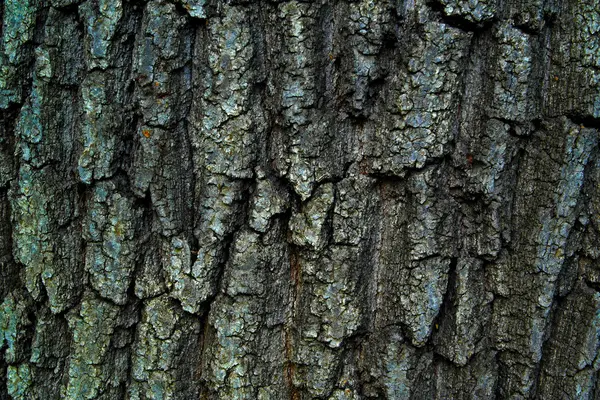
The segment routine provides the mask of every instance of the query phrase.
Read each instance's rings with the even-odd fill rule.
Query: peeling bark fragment
[[[552,16],[556,10],[557,4],[544,1],[545,0],[509,0],[502,3],[502,15],[505,19],[512,20],[514,26],[520,27],[526,30],[540,31],[546,25],[550,23]]]
[[[416,346],[423,346],[431,333],[433,321],[440,310],[443,296],[446,290],[447,282],[447,275],[450,264],[450,260],[444,260],[436,257],[432,259],[421,262],[406,276],[408,283],[405,283],[403,290],[404,294],[400,298],[400,303],[404,311],[403,321],[409,328],[412,334],[412,343]]]
[[[544,99],[545,108],[548,115],[554,117],[567,114],[575,114],[587,117],[600,118],[600,34],[600,12],[595,1],[583,1],[581,2],[569,2],[558,9],[557,21],[558,27],[549,32],[549,42],[550,50],[548,51],[549,63],[545,84],[548,95]]]
[[[224,16],[210,21],[208,28],[208,41],[207,68],[203,72],[203,90],[197,106],[200,112],[193,123],[198,133],[192,137],[198,164],[211,174],[222,174],[232,178],[250,178],[253,174],[252,168],[256,157],[256,130],[260,130],[260,114],[251,119],[249,114],[251,107],[251,90],[254,77],[250,65],[253,52],[253,45],[250,34],[249,17],[244,7],[228,7]]]
[[[316,250],[320,250],[327,244],[328,234],[325,224],[334,201],[334,187],[331,183],[320,186],[313,196],[302,208],[301,212],[294,215],[290,221],[290,229],[292,232],[292,240],[295,244]]]
[[[224,397],[244,399],[264,398],[270,394],[277,397],[284,397],[287,391],[284,384],[284,357],[285,352],[281,327],[269,323],[270,306],[268,299],[272,297],[279,298],[278,292],[285,291],[286,284],[280,281],[279,273],[286,255],[279,243],[268,244],[261,241],[261,237],[255,232],[244,230],[235,236],[231,251],[232,255],[225,268],[222,290],[216,299],[210,313],[208,322],[211,327],[211,335],[206,341],[212,345],[208,348],[205,360],[206,377],[209,391]],[[287,304],[283,301],[278,303],[278,307]]]
[[[88,70],[96,68],[106,69],[109,65],[108,59],[109,55],[110,47],[114,39],[118,23],[122,15],[122,4],[121,0],[100,0],[96,2],[88,0],[82,4],[79,8],[85,22],[86,28],[86,50],[89,54],[88,61]]]
[[[0,306],[0,348],[2,348],[2,356],[4,361],[8,364],[6,368],[6,389],[9,395],[15,399],[27,399],[32,397],[33,387],[33,378],[30,365],[27,361],[27,356],[29,344],[27,334],[28,329],[33,323],[27,314],[31,305],[31,298],[25,298],[17,293],[10,293],[5,297],[3,302]]]
[[[435,365],[435,394],[431,397],[440,400],[449,398],[456,399],[493,399],[498,397],[495,392],[498,379],[498,369],[496,359],[496,353],[492,351],[486,351],[486,352],[478,354],[464,367],[458,367],[452,364],[445,362],[437,362]]]
[[[361,347],[361,358],[360,363],[371,378],[367,380],[364,390],[365,394],[369,398],[409,399],[414,398],[431,398],[431,373],[427,371],[432,365],[433,358],[431,353],[413,347],[405,341],[398,327],[391,326],[379,331],[376,337],[365,342]]]
[[[343,365],[344,357],[351,348],[351,338],[367,325],[371,303],[364,295],[370,281],[370,273],[364,270],[363,266],[369,263],[368,257],[372,252],[372,241],[364,240],[353,246],[328,246],[323,251],[321,246],[302,245],[300,254],[292,260],[295,273],[298,274],[295,302],[297,307],[293,321],[296,328],[291,336],[292,357],[294,369],[291,379],[293,386],[309,393],[311,397],[324,396],[335,398],[342,395],[352,396],[352,389],[341,380],[337,387],[344,390],[336,390],[337,372]],[[310,215],[318,204],[324,210],[329,210],[331,206],[329,201],[323,201],[323,194],[327,192],[322,184],[303,209],[303,213],[292,217],[292,227],[301,215]],[[293,231],[292,238],[310,238],[315,235]]]
[[[334,209],[333,224],[333,239],[335,243],[340,244],[358,245],[362,241],[367,239],[368,223],[377,201],[376,196],[370,196],[365,193],[373,188],[374,184],[374,180],[361,176],[347,178],[336,185],[336,189],[337,197]]]
[[[491,311],[490,303],[493,298],[492,294],[486,291],[484,273],[481,260],[469,258],[459,258],[456,266],[455,279],[450,283],[455,286],[447,288],[452,292],[451,303],[446,305],[447,309],[443,318],[436,329],[434,342],[436,352],[461,367],[466,366],[473,355],[479,350],[480,342],[485,334],[484,327],[488,325]],[[486,389],[491,390],[491,386]]]
[[[305,321],[309,326],[302,331],[303,336],[317,338],[322,342],[333,348],[338,348],[344,339],[350,337],[357,329],[362,321],[362,306],[356,299],[359,286],[357,270],[358,264],[357,251],[343,247],[332,247],[330,253],[316,262],[306,262],[305,269],[306,274],[312,274],[316,278],[315,283],[306,289],[306,294],[310,296],[309,305],[310,314]]]
[[[469,151],[469,156],[473,158],[472,161],[466,160],[466,162],[471,164],[469,168],[466,172],[468,177],[467,190],[483,194],[487,200],[498,201],[502,201],[502,194],[506,191],[506,186],[511,184],[509,172],[509,166],[514,158],[515,139],[511,137],[509,132],[511,128],[508,124],[495,119],[490,119],[485,124],[481,136],[477,137]]]
[[[131,169],[133,192],[142,199],[149,193],[163,235],[168,237],[177,235],[186,230],[184,221],[191,216],[193,205],[193,174],[186,174],[192,167],[192,156],[189,144],[189,130],[182,120],[188,112],[191,101],[192,71],[191,67],[193,35],[186,20],[179,15],[174,5],[160,1],[152,1],[147,4],[142,18],[143,34],[137,35],[133,55],[133,76],[135,84],[134,97],[141,112],[133,139],[134,144]]]
[[[292,384],[296,387],[300,388],[307,392],[309,396],[314,398],[327,396],[333,390],[339,364],[339,357],[336,357],[336,351],[317,341],[305,341],[294,353],[293,361],[296,366],[296,372],[293,376]]]
[[[133,202],[117,192],[114,184],[102,182],[96,185],[94,193],[85,222],[86,229],[84,236],[88,242],[86,251],[85,264],[86,271],[90,274],[90,284],[104,297],[122,305],[127,302],[127,292],[131,282],[135,263],[134,231],[133,220],[140,215],[133,208]]]
[[[15,366],[7,366],[7,378],[8,393],[12,398],[22,400],[29,398],[31,395],[32,377],[30,367],[26,364]]]
[[[560,176],[554,197],[554,211],[552,216],[545,215],[540,233],[538,238],[537,261],[538,268],[544,272],[555,275],[559,273],[566,256],[566,246],[569,234],[577,218],[577,204],[583,184],[585,168],[592,150],[598,144],[598,132],[594,129],[582,129],[564,121],[564,129],[567,133],[565,147],[564,163],[560,172]]]
[[[116,169],[116,153],[121,135],[117,134],[122,128],[123,120],[123,91],[117,89],[118,85],[116,81],[123,79],[120,61],[114,60],[116,52],[122,48],[121,43],[114,40],[123,11],[121,0],[101,0],[97,2],[88,0],[78,7],[85,20],[86,34],[84,38],[87,68],[89,72],[81,88],[83,118],[81,122],[81,139],[82,149],[78,163],[79,178],[85,183],[90,184],[93,179],[107,178],[113,175]]]
[[[381,225],[383,229],[381,241],[380,262],[383,267],[378,278],[378,291],[383,294],[377,305],[379,311],[377,324],[401,323],[406,325],[413,345],[419,347],[425,345],[433,329],[433,322],[440,310],[447,285],[452,252],[452,246],[446,241],[453,236],[452,217],[445,214],[449,204],[439,200],[435,195],[436,182],[442,177],[443,171],[431,168],[412,176],[407,187],[389,188],[384,187]]]
[[[44,80],[48,74],[48,61],[46,55],[40,49],[36,64],[41,74],[35,74],[32,91],[20,114],[15,130],[18,138],[22,163],[18,171],[19,183],[12,188],[11,195],[12,220],[15,226],[15,230],[13,238],[13,256],[25,266],[25,279],[27,288],[34,298],[39,298],[41,289],[41,276],[43,272],[51,279],[54,260],[52,248],[52,230],[51,200],[45,194],[49,190],[47,183],[54,175],[50,166],[43,167],[45,162],[44,157],[35,157],[47,149],[52,136],[47,137],[42,121],[47,88]]]
[[[349,4],[349,26],[351,34],[353,69],[350,76],[350,82],[353,87],[352,106],[356,111],[363,111],[369,95],[370,84],[381,76],[382,72],[377,57],[381,50],[383,44],[384,36],[390,28],[390,20],[392,15],[390,11],[392,4],[387,1],[376,1],[365,0]]]
[[[8,294],[0,306],[1,327],[0,336],[1,343],[0,345],[3,350],[3,356],[6,363],[15,364],[24,360],[26,356],[25,350],[26,332],[25,328],[31,324],[27,314],[29,302],[21,296],[17,294]]]
[[[116,141],[118,137],[113,132],[118,130],[120,122],[111,99],[107,97],[106,78],[106,73],[97,72],[89,74],[82,86],[82,93],[84,117],[82,121],[83,145],[83,150],[79,159],[79,176],[82,182],[90,184],[94,179],[110,177],[116,169],[114,162]]]
[[[215,391],[228,397],[244,399],[253,397],[254,389],[251,382],[251,372],[255,363],[255,356],[244,339],[245,334],[253,335],[257,332],[260,319],[260,313],[256,303],[249,299],[239,298],[239,299],[226,301],[219,303],[220,307],[215,309],[214,313],[217,318],[213,324],[216,325],[216,342],[214,354],[211,361],[209,378]]]
[[[60,398],[61,391],[65,386],[67,382],[67,376],[69,353],[69,346],[65,345],[65,340],[71,340],[71,336],[66,319],[51,313],[51,310],[47,309],[39,313],[37,320],[35,322],[35,331],[31,345],[31,356],[28,363],[22,365],[28,367],[32,376],[32,380],[48,380],[48,384],[43,386],[33,386],[30,391],[30,398],[48,399],[55,398]]]
[[[197,365],[200,354],[199,350],[198,336],[201,327],[199,321],[184,313],[176,302],[166,296],[160,296],[147,301],[143,308],[141,321],[137,328],[136,337],[133,347],[131,374],[133,380],[129,388],[128,396],[133,399],[186,399],[198,397],[198,390],[191,381],[197,372],[190,364]]]
[[[188,294],[184,295],[176,290],[175,295],[183,304],[185,310],[189,312],[198,312],[203,303],[217,292],[218,279],[222,271],[222,266],[226,260],[225,250],[228,238],[242,222],[236,219],[240,212],[242,196],[246,186],[243,181],[229,179],[221,175],[215,175],[207,183],[203,191],[201,207],[202,212],[200,224],[196,231],[198,243],[197,257],[191,268],[190,279],[186,279],[186,283]]]
[[[7,109],[11,103],[18,103],[22,100],[23,90],[21,77],[19,75],[19,68],[27,62],[30,55],[25,46],[33,37],[36,13],[38,9],[38,2],[34,0],[8,0],[3,4],[2,45],[0,55],[0,109]]]
[[[183,6],[187,11],[191,17],[196,18],[206,18],[206,12],[205,8],[206,4],[206,0],[179,0]]]
[[[384,357],[384,381],[385,393],[388,398],[408,399],[412,397],[418,397],[418,384],[417,386],[418,378],[431,362],[431,354],[419,354],[419,351],[405,344],[401,344],[392,342]]]
[[[191,257],[189,245],[180,238],[174,237],[168,242],[163,242],[163,258],[162,263],[166,276],[166,284],[173,297],[181,301],[183,309],[189,312],[197,309],[201,294],[197,293],[202,282],[197,282],[192,275],[191,264]]]
[[[245,232],[238,236],[232,251],[233,256],[230,261],[233,265],[233,268],[228,268],[224,278],[224,283],[227,294],[233,297],[240,295],[248,295],[263,296],[265,293],[265,275],[266,265],[260,256],[260,251],[261,243],[258,235]]]
[[[463,0],[440,0],[440,2],[444,8],[444,13],[449,16],[459,16],[470,22],[479,23],[486,22],[493,19],[497,11],[497,7],[496,0],[477,0],[473,1]]]
[[[40,297],[41,285],[41,275],[48,265],[52,265],[53,257],[50,235],[50,223],[48,214],[47,197],[43,196],[42,188],[45,172],[34,170],[28,164],[24,164],[19,171],[19,186],[11,204],[13,211],[13,222],[15,226],[15,231],[13,239],[13,252],[15,259],[24,265],[25,269],[24,277],[27,289],[35,299]]]
[[[549,317],[554,301],[559,275],[564,268],[566,257],[571,256],[567,252],[567,241],[578,214],[577,204],[580,200],[583,181],[583,171],[588,161],[590,150],[598,141],[596,130],[584,130],[565,119],[554,121],[546,127],[548,131],[543,133],[559,137],[558,143],[548,144],[534,152],[522,168],[531,172],[526,174],[532,182],[522,181],[518,183],[518,197],[515,205],[516,227],[527,224],[527,233],[521,231],[514,241],[520,245],[512,256],[502,257],[493,271],[493,278],[496,292],[504,297],[494,301],[493,324],[495,328],[497,349],[509,351],[500,354],[501,366],[511,369],[507,380],[501,383],[502,393],[517,392],[526,397],[533,389],[536,367],[542,359],[543,340],[550,323]],[[539,140],[532,142],[539,146]],[[527,316],[524,323],[523,315]]]
[[[583,255],[579,261],[580,269],[580,274],[591,283],[600,283],[600,265],[596,262],[600,257],[600,249],[596,245],[600,236],[600,159],[597,155],[591,157],[587,165],[588,170],[585,175],[586,179],[584,189],[584,194],[589,200],[584,207],[585,215],[579,219],[587,222],[585,229],[585,233],[581,244],[582,248],[579,252]]]
[[[244,180],[253,176],[254,163],[256,159],[255,140],[261,129],[260,111],[251,104],[251,84],[254,78],[250,66],[253,49],[250,34],[249,18],[244,7],[228,7],[223,16],[210,21],[208,26],[206,64],[199,71],[204,80],[198,83],[202,88],[202,96],[192,104],[192,141],[195,166],[199,177],[196,181],[200,214],[194,230],[198,241],[197,258],[191,270],[194,299],[180,299],[188,304],[186,310],[197,312],[201,304],[216,293],[217,279],[226,260],[226,243],[235,229],[241,225],[240,214],[248,185]],[[253,120],[249,114],[251,109],[259,114]]]
[[[423,26],[424,33],[422,37],[414,37],[415,42],[410,51],[410,57],[397,76],[393,79],[383,107],[390,116],[378,122],[368,133],[364,145],[364,150],[369,167],[372,172],[404,176],[406,168],[422,168],[428,160],[440,157],[447,153],[448,143],[452,140],[455,123],[452,117],[460,94],[459,85],[462,67],[471,35],[460,30],[441,23],[429,22]]]
[[[84,296],[80,310],[74,312],[68,316],[69,326],[73,333],[72,339],[68,373],[69,381],[62,396],[68,398],[89,399],[102,398],[104,393],[108,394],[119,387],[120,383],[124,378],[123,374],[128,368],[127,364],[121,366],[119,362],[128,362],[127,358],[119,360],[118,353],[112,348],[111,340],[119,323],[121,309],[114,305],[87,292]]]
[[[153,136],[152,127],[165,127],[171,125],[176,118],[175,111],[177,99],[173,94],[178,84],[174,76],[174,70],[182,68],[189,57],[191,51],[190,44],[183,35],[185,24],[177,13],[173,4],[160,1],[151,1],[146,6],[142,23],[144,27],[143,35],[137,36],[133,63],[135,68],[134,75],[136,82],[136,93],[141,110],[144,123],[149,126],[142,128],[150,130],[149,137]]]
[[[57,208],[68,204],[67,199],[63,199],[59,196],[51,198],[49,185],[56,178],[55,171],[50,166],[39,169],[32,168],[29,164],[23,163],[19,171],[20,184],[11,197],[11,203],[13,211],[12,219],[16,229],[13,238],[13,253],[16,259],[26,267],[24,276],[27,288],[34,298],[40,298],[42,281],[48,293],[53,310],[58,313],[72,303],[78,292],[77,286],[81,283],[80,267],[69,270],[68,266],[75,260],[79,259],[77,252],[64,255],[64,248],[77,232],[68,230],[64,236],[57,236],[56,226],[60,222],[61,212],[65,212],[68,218],[73,210],[57,210]]]
[[[135,275],[135,286],[134,291],[136,296],[140,299],[155,297],[166,292],[167,289],[164,277],[160,252],[158,251],[152,246],[147,249],[142,258],[141,268],[137,272]]]
[[[76,107],[69,98],[71,93],[54,84],[54,73],[69,45],[59,41],[54,47],[39,46],[35,50],[35,59],[32,88],[14,126],[16,155],[20,161],[16,182],[9,191],[12,219],[15,229],[13,236],[13,257],[24,265],[26,287],[34,298],[39,298],[42,291],[42,282],[47,293],[52,311],[58,314],[73,304],[81,291],[82,273],[80,262],[79,246],[72,246],[80,234],[77,226],[71,223],[79,212],[70,168],[59,164],[60,160],[73,149],[73,120],[77,114]],[[57,12],[49,15],[48,29],[49,33],[60,16]],[[56,115],[55,107],[62,107],[62,115]],[[66,26],[65,32],[73,26]]]
[[[283,59],[283,70],[278,78],[281,79],[281,84],[277,84],[280,88],[280,105],[283,117],[282,128],[285,132],[280,157],[277,161],[280,174],[287,176],[297,194],[304,200],[310,198],[316,179],[313,164],[309,158],[313,150],[310,141],[318,142],[315,124],[311,124],[316,98],[315,60],[311,56],[311,52],[316,45],[312,29],[315,25],[315,15],[317,11],[318,5],[313,3],[303,3],[296,0],[279,4],[277,10],[277,23],[281,28],[282,36],[276,40],[280,43]]]
[[[536,111],[533,100],[532,63],[533,50],[530,43],[531,39],[528,35],[506,23],[494,30],[494,35],[499,44],[493,57],[495,65],[492,69],[494,86],[493,91],[494,97],[488,114],[492,117],[519,122],[529,120],[535,115]]]
[[[550,337],[544,348],[544,355],[548,358],[544,358],[540,380],[540,396],[547,397],[560,397],[567,393],[572,393],[581,399],[594,399],[596,373],[600,367],[597,359],[600,342],[600,295],[581,283],[576,288],[558,308],[555,318],[555,323]]]
[[[260,232],[266,232],[268,226],[273,216],[280,214],[286,211],[289,198],[289,193],[276,185],[273,181],[263,176],[259,180],[257,184],[256,190],[252,198],[251,202],[249,226]]]

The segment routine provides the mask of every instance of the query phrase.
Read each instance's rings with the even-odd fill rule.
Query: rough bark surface
[[[139,0],[3,0],[0,4],[0,376],[0,399],[600,399],[600,161],[598,150],[600,119],[600,5],[597,0],[335,0],[295,1]]]

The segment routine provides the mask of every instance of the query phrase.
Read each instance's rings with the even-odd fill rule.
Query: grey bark
[[[4,0],[0,4],[0,276],[0,399],[600,399],[600,245],[600,160],[597,147],[600,122],[600,4],[595,0],[349,0],[281,1],[153,0]]]

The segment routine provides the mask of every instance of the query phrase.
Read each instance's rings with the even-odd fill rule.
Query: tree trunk
[[[2,0],[0,56],[0,399],[37,399],[600,399],[600,245],[600,160],[597,149],[600,120],[600,6],[597,0],[326,0],[304,1],[130,0]]]

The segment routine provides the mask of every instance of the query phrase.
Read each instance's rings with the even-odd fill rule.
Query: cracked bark
[[[4,0],[0,5],[0,344],[0,398],[23,399],[567,399],[600,399],[598,348],[600,344],[600,164],[597,135],[600,128],[600,7],[595,0],[353,0],[325,1],[107,0]]]

